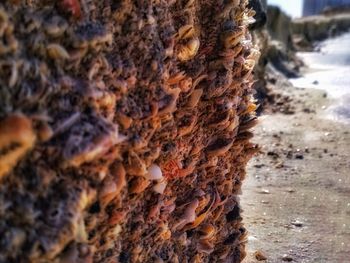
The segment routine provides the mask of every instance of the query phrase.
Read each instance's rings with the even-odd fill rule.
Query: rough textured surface
[[[238,194],[245,175],[245,165],[257,148],[248,141],[253,136],[249,130],[256,122],[254,115],[255,105],[251,101],[252,69],[260,53],[252,45],[248,27],[254,12],[246,8],[247,1],[229,1],[199,0],[179,1],[47,0],[7,0],[0,4],[0,234],[0,262],[240,262],[245,255],[244,248],[246,232],[241,222]]]

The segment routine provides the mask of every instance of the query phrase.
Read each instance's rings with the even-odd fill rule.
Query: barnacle
[[[230,120],[230,124],[227,128],[227,131],[234,131],[239,125],[239,119],[238,115],[236,115],[233,117],[234,118]]]
[[[227,18],[229,17],[231,12],[235,10],[235,8],[237,8],[240,4],[241,1],[239,0],[230,0],[232,1],[228,1],[221,13],[219,13],[219,18]]]
[[[122,164],[121,163],[117,163],[112,165],[110,169],[111,177],[105,179],[100,194],[100,201],[103,207],[104,207],[110,203],[113,199],[119,195],[122,190],[126,185],[126,173],[124,168]]]
[[[138,154],[132,151],[129,154],[128,158],[128,162],[126,166],[126,170],[128,174],[141,176],[145,176],[147,173],[147,168],[145,162],[140,158]]]
[[[133,119],[121,113],[118,113],[116,117],[118,121],[118,123],[120,123],[124,129],[126,129],[130,128],[131,125],[133,121]]]
[[[176,37],[178,39],[185,39],[192,38],[195,34],[195,30],[193,25],[186,25],[184,26],[183,26],[179,29],[177,34]]]
[[[215,227],[214,226],[210,224],[206,224],[206,225],[201,226],[199,230],[200,234],[201,234],[200,239],[209,239],[209,240],[213,238],[215,235],[217,231]]]
[[[250,53],[248,57],[247,58],[247,59],[251,59],[255,61],[256,63],[260,57],[260,55],[261,55],[259,50],[256,48],[252,48],[250,51]]]
[[[250,71],[253,70],[253,69],[255,65],[255,60],[251,59],[246,59],[248,60],[245,60],[244,66],[246,70]]]
[[[156,193],[163,194],[167,185],[167,181],[164,179],[158,182],[154,185],[153,189]]]
[[[200,43],[199,39],[198,38],[194,38],[190,40],[184,45],[181,45],[178,51],[177,56],[180,61],[187,61],[193,58],[197,53],[199,49]]]
[[[219,128],[221,126],[225,126],[229,121],[230,116],[230,112],[228,111],[224,111],[226,112],[219,112],[213,115],[213,117],[209,119],[208,124],[211,127],[215,128]]]
[[[233,143],[233,140],[234,139],[222,137],[224,138],[219,138],[213,141],[206,149],[207,153],[210,155],[222,155],[226,153],[231,147]]]
[[[242,17],[242,25],[245,25],[246,26],[254,23],[255,21],[256,20],[252,17],[255,15],[255,12],[251,10],[252,11],[248,13],[244,13]]]
[[[54,37],[59,37],[63,35],[66,31],[68,27],[68,23],[62,18],[58,16],[53,16],[53,17],[46,21],[45,20],[44,29],[45,31],[49,36]]]
[[[192,108],[195,107],[196,107],[200,100],[203,93],[203,89],[195,89],[191,94],[189,99],[188,102],[187,106]]]
[[[236,59],[238,55],[243,49],[243,47],[239,45],[237,46],[232,49],[227,49],[221,53],[220,54],[223,58],[224,60],[229,61],[233,60],[234,61],[235,57]]]
[[[62,154],[65,161],[64,164],[68,166],[78,167],[84,163],[87,163],[95,160],[99,158],[103,155],[110,150],[110,148],[121,142],[126,138],[118,133],[118,127],[115,125],[111,125],[105,122],[102,118],[98,123],[94,123],[95,127],[93,125],[89,120],[83,121],[82,123],[78,123],[68,131],[72,134],[66,141],[65,147]]]
[[[175,88],[177,89],[172,89],[167,91],[167,93],[164,97],[164,98],[159,101],[158,104],[158,109],[159,107],[158,113],[161,114],[171,113],[171,112],[175,111],[177,100],[181,91],[179,88]]]
[[[65,48],[58,44],[49,44],[47,47],[48,56],[53,59],[69,59],[70,57],[69,53],[67,52]]]
[[[3,36],[7,27],[8,27],[9,18],[7,13],[6,12],[3,8],[0,8],[0,36]]]
[[[184,136],[192,132],[197,122],[198,116],[197,118],[196,114],[190,113],[186,114],[181,114],[179,117],[182,119],[179,121],[178,134],[179,137]]]
[[[181,72],[180,72],[176,74],[175,75],[170,77],[167,81],[167,84],[172,85],[177,84],[186,77],[185,72],[183,71]]]
[[[258,123],[258,119],[255,117],[253,117],[249,119],[244,122],[239,128],[239,132],[242,132],[250,129],[254,127]]]
[[[185,6],[185,8],[190,8],[194,6],[194,4],[195,0],[188,0],[188,1]]]
[[[149,186],[150,182],[144,178],[142,177],[136,177],[130,182],[129,191],[132,194],[139,194],[143,192]]]
[[[54,133],[52,129],[48,123],[47,122],[43,122],[39,125],[38,130],[38,137],[40,140],[44,142],[49,140],[53,137]]]
[[[241,28],[236,28],[236,29],[225,32],[224,33],[222,36],[223,41],[225,48],[232,48],[236,46],[244,37],[244,30]]]
[[[77,28],[75,33],[73,36],[73,46],[77,48],[85,48],[89,47],[97,51],[105,44],[108,45],[112,43],[113,39],[113,35],[109,32],[108,32],[104,26],[99,23],[94,23],[90,22],[81,25]]]
[[[205,240],[200,240],[198,243],[197,248],[198,252],[204,253],[207,254],[211,254],[214,250],[214,244],[209,241]]]
[[[13,88],[16,84],[18,80],[18,65],[16,61],[6,61],[0,64],[0,70],[1,72],[5,72],[9,70],[10,72],[10,76],[8,79],[8,86],[11,88]]]
[[[232,83],[232,73],[230,70],[224,69],[220,71],[217,71],[215,78],[209,84],[206,92],[206,96],[214,98],[215,97],[219,97],[223,95],[230,87]]]
[[[17,50],[18,46],[18,42],[15,37],[13,33],[14,29],[14,25],[11,23],[8,15],[5,10],[1,7],[0,8],[0,55],[3,55]]]
[[[35,133],[33,129],[31,120],[24,116],[19,114],[13,114],[8,116],[4,119],[0,121],[0,179],[10,171],[17,163],[34,145],[36,138]]]
[[[181,92],[186,93],[190,91],[193,87],[193,83],[192,78],[188,77],[184,79],[179,82],[179,85],[178,85],[181,90]]]
[[[198,199],[195,199],[189,203],[186,207],[183,214],[180,218],[178,222],[173,226],[173,229],[179,229],[183,228],[186,224],[194,222],[196,218],[196,214],[195,211],[197,208],[199,204],[199,203]]]
[[[256,108],[257,110],[257,106],[256,104],[252,102],[253,103],[249,103],[245,112],[243,113],[246,114],[247,114],[255,112]]]

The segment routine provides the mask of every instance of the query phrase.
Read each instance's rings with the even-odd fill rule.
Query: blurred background
[[[256,23],[251,26],[253,39],[260,49],[262,54],[259,62],[255,69],[255,76],[257,80],[254,85],[260,121],[255,130],[255,142],[261,146],[261,153],[249,163],[246,182],[243,186],[242,208],[244,220],[249,233],[246,263],[263,262],[279,263],[284,262],[340,263],[350,262],[350,106],[350,0],[278,0],[258,1],[250,0],[250,5],[256,12]]]
[[[268,5],[275,5],[281,7],[283,11],[292,17],[297,17],[315,15],[320,13],[326,9],[333,8],[339,9],[349,7],[350,3],[350,0],[296,0],[292,1],[274,0],[268,0]]]
[[[278,6],[285,12],[292,17],[298,17],[302,16],[303,11],[303,0],[286,1],[280,0],[270,0],[264,2],[268,2],[269,5],[273,5]],[[312,1],[315,2],[317,1]]]

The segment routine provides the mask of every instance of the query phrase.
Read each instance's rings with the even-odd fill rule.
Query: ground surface
[[[308,89],[298,89],[284,86],[283,88],[276,88],[279,93],[283,92],[286,97],[285,101],[292,100],[292,110],[287,106],[289,114],[275,113],[263,116],[255,131],[255,141],[262,145],[262,153],[250,162],[248,170],[248,176],[244,185],[242,200],[243,215],[247,229],[250,233],[246,263],[258,262],[255,258],[254,253],[259,250],[267,258],[266,262],[281,262],[290,261],[294,262],[337,263],[343,263],[350,262],[350,169],[350,125],[330,120],[327,114],[327,108],[333,103],[327,97],[324,91]],[[286,106],[281,103],[281,108]]]

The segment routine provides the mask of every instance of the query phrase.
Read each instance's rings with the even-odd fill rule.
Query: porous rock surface
[[[238,197],[247,162],[257,149],[249,141],[253,134],[249,131],[256,121],[254,115],[255,105],[251,100],[252,70],[259,54],[252,44],[247,28],[255,12],[246,8],[247,0],[197,0],[122,0],[4,0],[0,5],[0,262],[240,262],[244,256],[246,233],[241,221]]]

